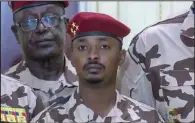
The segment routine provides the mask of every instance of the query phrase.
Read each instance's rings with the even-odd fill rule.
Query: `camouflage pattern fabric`
[[[41,123],[56,122],[61,123],[70,122],[68,123],[75,122],[104,122],[106,123],[111,122],[134,122],[138,123],[142,122],[147,123],[156,123],[163,122],[162,118],[160,116],[155,109],[152,108],[135,100],[129,98],[118,93],[120,92],[116,91],[117,96],[115,105],[107,115],[103,119],[102,117],[98,115],[85,105],[79,94],[79,89],[78,89],[69,97],[70,99],[63,104],[56,104],[52,106],[49,107],[37,115],[32,121],[32,122]]]
[[[122,81],[121,86],[121,93],[127,96],[137,100],[151,106],[156,108],[158,112],[162,115],[166,122],[180,122],[185,123],[194,122],[194,15],[191,10],[183,14],[160,22],[152,26],[148,27],[134,37],[129,47],[125,62],[120,69],[120,81]]]
[[[72,65],[70,61],[65,57],[66,67],[65,65],[64,72],[58,80],[54,81],[50,81],[38,79],[37,77],[32,74],[28,68],[27,63],[26,65],[25,61],[22,61],[18,64],[9,69],[9,71],[5,73],[7,75],[16,79],[17,79],[26,84],[34,90],[36,94],[43,102],[45,106],[51,105],[54,102],[72,94],[78,85],[76,73],[75,69]]]
[[[13,112],[12,111],[10,115],[9,112],[6,113],[6,109],[10,109],[11,112],[11,109],[15,109],[16,112],[22,109],[24,112],[23,113],[27,115],[26,119],[28,122],[34,117],[41,111],[44,109],[44,106],[41,100],[35,96],[35,94],[31,88],[26,85],[25,85],[14,79],[1,74],[1,121],[6,121],[5,119],[3,120],[3,117],[6,117],[7,120],[10,120],[11,116]],[[4,108],[5,110],[3,110]]]

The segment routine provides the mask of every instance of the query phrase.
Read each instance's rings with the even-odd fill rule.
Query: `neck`
[[[83,86],[81,83],[79,86],[79,92],[82,99],[85,105],[94,111],[94,112],[102,117],[105,117],[110,111],[114,106],[116,101],[116,98],[115,85],[109,86],[110,87],[101,88],[97,88],[83,87]]]
[[[44,80],[53,81],[58,80],[58,79],[62,74],[64,71],[64,69],[65,61],[63,53],[62,55],[60,55],[46,59],[35,60],[29,59],[25,59],[26,62],[29,69],[33,75],[40,79]]]

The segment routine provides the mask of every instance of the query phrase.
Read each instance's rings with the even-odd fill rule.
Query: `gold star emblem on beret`
[[[79,27],[74,21],[71,25],[72,26],[71,29],[71,34],[72,32],[75,37],[77,30],[78,32]]]

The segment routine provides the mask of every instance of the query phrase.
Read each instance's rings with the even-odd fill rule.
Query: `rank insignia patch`
[[[169,108],[169,123],[173,123],[178,122],[179,116],[176,110],[177,109],[171,108]]]
[[[25,109],[21,108],[16,108],[6,107],[2,107],[1,105],[1,121],[3,122],[22,123],[27,123],[27,115]]]

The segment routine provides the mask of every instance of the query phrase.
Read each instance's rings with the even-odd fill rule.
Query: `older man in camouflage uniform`
[[[116,77],[118,66],[124,61],[125,55],[125,50],[122,50],[122,39],[130,33],[130,29],[126,26],[120,22],[109,16],[104,14],[88,12],[81,12],[74,16],[70,22],[68,26],[68,31],[72,38],[72,63],[75,67],[78,74],[79,82],[79,87],[72,95],[68,101],[60,104],[53,105],[42,112],[35,117],[31,122],[46,122],[60,122],[58,123],[67,122],[133,122],[140,122],[157,123],[161,121],[161,119],[158,114],[156,110],[146,105],[122,95],[116,90]]]
[[[37,96],[41,98],[46,106],[50,105],[57,99],[61,100],[62,94],[63,97],[71,95],[72,93],[78,85],[75,68],[72,66],[70,62],[64,54],[65,53],[66,37],[66,27],[67,21],[64,8],[68,6],[69,2],[65,1],[13,1],[9,4],[13,11],[14,25],[12,26],[12,30],[21,46],[23,48],[24,60],[15,66],[10,68],[6,75],[13,77],[33,88]]]
[[[25,85],[14,79],[1,74],[1,122],[21,122],[25,123],[28,122],[41,111],[44,109],[44,106],[41,100],[35,96],[35,95],[31,88]]]
[[[145,29],[136,36],[133,39],[128,50],[128,55],[126,56],[126,60],[122,66],[119,73],[121,74],[121,93],[139,101],[155,107],[167,122],[194,122],[194,5],[188,12],[178,16],[159,22],[156,24]]]

